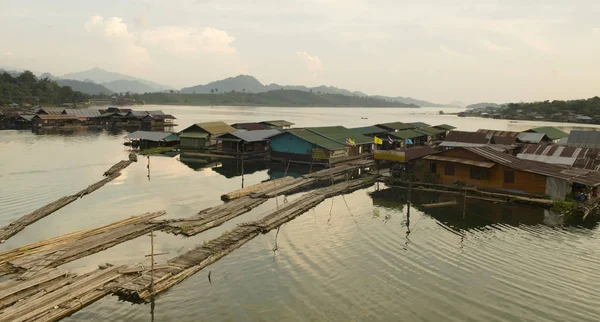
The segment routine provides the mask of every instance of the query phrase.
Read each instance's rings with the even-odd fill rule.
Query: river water
[[[415,193],[413,207],[408,215],[405,191],[380,185],[329,199],[281,228],[277,237],[275,232],[259,236],[234,252],[157,297],[153,304],[133,305],[108,296],[64,320],[69,321],[460,321],[600,321],[600,315],[600,228],[594,223],[563,225],[555,215],[539,209],[469,202],[466,219],[462,219],[462,205],[425,211],[419,204],[435,201],[448,201],[447,197]],[[149,179],[145,159],[131,165],[113,182],[32,225],[0,246],[3,250],[82,229],[87,229],[150,211],[167,210],[167,217],[191,216],[201,209],[220,204],[220,194],[241,188],[242,178],[230,173],[222,163],[200,166],[181,163],[177,157],[152,157]],[[26,131],[1,131],[0,141],[0,225],[4,225],[62,196],[73,193],[100,179],[103,171],[129,154],[122,144],[125,133],[74,133],[66,135],[36,135]],[[178,129],[202,121],[248,122],[269,119],[286,119],[300,126],[340,125],[351,127],[396,121],[452,124],[462,130],[492,129],[521,130],[547,123],[465,118],[438,114],[439,108],[404,109],[390,108],[280,108],[146,106],[148,110],[160,109],[177,117]],[[169,253],[157,259],[162,262],[262,214],[284,202],[281,196],[221,226],[190,238],[157,233],[155,252]],[[92,271],[100,263],[131,264],[143,261],[150,250],[149,237],[144,236],[64,266],[76,272]],[[244,185],[251,185],[282,174],[282,170],[257,168],[244,177]],[[212,284],[206,277],[210,270]]]

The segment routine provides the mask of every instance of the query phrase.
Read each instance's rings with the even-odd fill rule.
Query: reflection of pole
[[[149,180],[150,178],[150,155],[148,155],[147,158],[147,172],[148,170],[147,176]]]
[[[244,157],[242,154],[241,164],[242,180],[242,190],[244,187]]]
[[[151,322],[154,322],[154,317],[155,301],[153,296],[151,299]]]
[[[467,192],[467,188],[465,183],[464,189],[463,206],[463,219],[467,218],[466,217],[466,206],[467,198],[466,200]]]
[[[150,238],[151,236],[151,280],[150,289],[152,296],[154,293],[154,280],[153,276],[154,268],[154,233],[152,229],[151,233]]]

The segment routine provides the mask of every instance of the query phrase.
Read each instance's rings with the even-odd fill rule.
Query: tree
[[[213,93],[214,93],[214,89],[211,89],[210,92]],[[195,92],[194,93],[195,95]]]

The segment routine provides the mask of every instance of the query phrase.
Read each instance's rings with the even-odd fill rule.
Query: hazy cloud
[[[514,49],[509,47],[501,46],[493,42],[488,39],[484,39],[482,43],[483,43],[484,48],[485,48],[490,51],[494,52],[505,53],[513,52],[515,50]]]
[[[2,54],[6,57],[12,57],[13,55],[13,53],[9,51],[7,51]]]
[[[234,54],[238,51],[230,44],[236,39],[224,31],[209,27],[201,28],[171,26],[167,26],[145,31],[140,33],[140,39],[142,43],[148,46],[163,46],[169,53],[176,54],[191,55],[203,52],[221,54]]]
[[[445,46],[440,46],[440,49],[444,54],[455,57],[464,57],[464,55]]]
[[[297,56],[302,60],[305,66],[308,71],[315,75],[319,74],[323,69],[322,63],[319,57],[317,56],[312,56],[305,52],[301,51],[302,52],[297,52]]]

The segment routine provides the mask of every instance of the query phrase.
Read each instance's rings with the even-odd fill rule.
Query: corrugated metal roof
[[[408,124],[400,122],[392,122],[388,123],[376,124],[376,126],[381,127],[392,130],[401,131],[399,130],[413,129],[416,127],[415,126]]]
[[[428,135],[436,135],[441,134],[446,132],[445,130],[439,129],[432,127],[422,127],[424,128],[419,128],[414,130],[414,131],[419,132],[421,132]]]
[[[472,160],[463,158],[449,157],[434,155],[428,155],[422,158],[424,159],[449,162],[451,162],[460,163],[479,167],[490,168],[494,166],[496,164],[493,162],[488,162]]]
[[[391,132],[387,133],[393,138],[396,138],[401,140],[410,139],[421,137],[425,137],[426,135],[422,133],[417,132],[413,130],[405,130],[396,132]]]
[[[489,141],[493,144],[510,145],[512,145],[516,143],[516,138],[512,136],[492,136],[491,141]]]
[[[131,139],[139,139],[156,142],[162,141],[167,142],[174,141],[178,141],[179,137],[175,134],[170,132],[161,132],[141,131],[136,131],[129,134],[124,138]]]
[[[448,133],[445,139],[445,141],[470,143],[485,144],[489,143],[489,138],[486,133],[476,132],[454,131]]]
[[[594,148],[600,148],[600,131],[592,131],[574,130],[569,133],[566,145],[571,147]]]
[[[160,115],[164,115],[166,114],[162,111],[160,110],[155,110],[153,111],[146,111],[146,113],[153,116]]]
[[[480,129],[476,131],[480,133],[482,133],[489,134],[493,136],[506,137],[514,137],[516,138],[520,133],[521,132],[508,131],[498,130]]]
[[[168,114],[164,114],[150,115],[150,114],[146,116],[149,117],[150,117],[156,120],[165,120],[169,119],[173,120],[177,118],[172,115]]]
[[[211,134],[212,135],[218,135],[226,133],[236,132],[236,129],[221,121],[216,121],[214,122],[208,122],[198,123],[194,124],[187,128],[181,131],[182,133],[186,132],[195,131],[203,131]]]
[[[265,141],[269,138],[278,134],[282,132],[275,129],[269,129],[267,130],[245,131],[238,131],[217,136],[215,139],[217,140],[221,140],[229,138],[235,138],[242,141],[248,142],[252,142]]]
[[[272,120],[270,121],[265,121],[261,122],[261,123],[273,126],[280,127],[291,126],[296,124],[285,120]]]
[[[546,176],[565,180],[589,186],[596,186],[600,185],[600,172],[585,170],[529,160],[520,159],[514,156],[497,151],[488,147],[473,147],[464,149],[479,155],[489,160],[510,168]]]
[[[523,132],[525,133],[520,133],[517,138],[520,141],[524,143],[540,143],[546,136],[546,134],[542,133],[537,133]]]
[[[264,124],[255,122],[256,123],[237,123],[230,125],[233,127],[237,129],[244,129],[249,131],[264,130],[270,129],[270,127]]]
[[[568,147],[553,145],[545,145],[531,144],[525,146],[520,154],[517,155],[518,158],[532,160],[554,164],[561,164],[589,170],[600,171],[600,149],[596,148],[582,148]]]
[[[430,125],[426,123],[422,122],[409,122],[411,123],[406,123],[413,126],[417,128],[430,127]]]
[[[179,137],[182,138],[202,138],[200,139],[207,138],[209,135],[209,133],[203,132],[187,132],[183,133],[179,133]]]
[[[443,129],[449,131],[456,129],[456,127],[446,124],[443,124],[434,126],[436,128]]]
[[[75,120],[78,118],[72,115],[65,115],[61,114],[55,115],[56,114],[47,115],[43,114],[39,114],[34,117],[34,118],[38,118],[44,120]]]
[[[351,138],[357,144],[369,144],[373,143],[373,138],[367,137],[358,132],[348,129],[342,126],[332,126],[328,127],[317,127],[305,128],[307,130],[339,143],[344,144],[347,138]]]
[[[45,113],[49,115],[58,115],[62,114],[63,108],[46,107],[42,107],[38,112],[39,113]]]
[[[298,137],[313,144],[328,150],[339,150],[348,147],[344,144],[342,144],[337,142],[326,138],[320,135],[305,129],[301,129],[299,130],[293,130],[281,133],[288,133]]]
[[[128,117],[132,117],[141,118],[149,114],[145,111],[129,111],[126,116]]]
[[[20,115],[19,116],[19,117],[27,121],[32,121],[33,117],[35,117],[35,115],[29,114],[22,114]]]
[[[101,115],[100,111],[96,109],[82,108],[80,109],[64,109],[62,113],[62,114],[73,115],[79,118],[92,118],[96,117],[101,116]]]
[[[365,126],[367,127],[350,128],[350,130],[360,133],[364,135],[375,134],[379,134],[387,132],[387,130],[381,128],[376,126]]]
[[[568,136],[568,134],[554,127],[540,127],[536,128],[533,128],[525,132],[530,132],[543,133],[547,135],[551,140],[557,140]]]
[[[515,147],[511,145],[493,144],[482,144],[476,143],[460,142],[444,141],[439,144],[439,147],[454,148],[478,147],[488,147],[495,150],[502,152],[509,150],[516,148]]]

